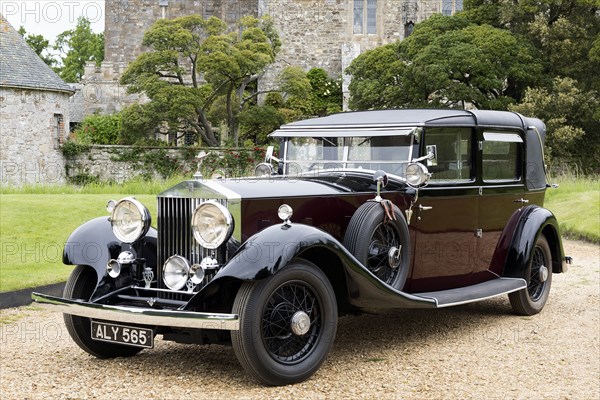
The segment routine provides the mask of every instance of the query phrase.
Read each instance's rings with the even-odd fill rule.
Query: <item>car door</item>
[[[481,162],[481,172],[480,176],[481,188],[481,195],[479,203],[479,220],[477,248],[478,257],[474,272],[474,283],[480,282],[495,278],[502,273],[503,261],[491,266],[491,261],[503,231],[512,215],[528,201],[524,199],[524,178],[523,174],[524,156],[524,149],[522,136],[518,131],[482,130],[478,144]]]
[[[477,257],[477,245],[475,233],[478,226],[479,198],[479,189],[475,179],[474,128],[447,128],[427,128],[424,133],[424,144],[422,152],[425,153],[427,146],[436,146],[437,158],[437,165],[429,165],[428,168],[432,175],[429,185],[419,190],[419,196],[414,208],[416,216],[412,219],[416,233],[416,241],[410,285],[410,292],[435,291],[470,285],[473,266]]]

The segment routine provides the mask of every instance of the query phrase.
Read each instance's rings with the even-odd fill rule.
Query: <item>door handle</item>
[[[430,210],[434,207],[430,206],[424,206],[420,204],[419,203],[419,207],[418,207],[420,211],[425,211]]]
[[[521,198],[519,199],[513,200],[513,202],[518,203],[525,204],[529,203],[529,200]]]

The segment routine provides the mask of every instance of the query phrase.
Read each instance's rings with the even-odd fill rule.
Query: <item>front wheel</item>
[[[530,316],[539,313],[543,308],[548,298],[552,280],[552,256],[550,247],[545,237],[541,234],[535,245],[532,256],[526,271],[527,288],[509,294],[509,298],[512,308],[517,314]]]
[[[325,274],[315,265],[305,260],[295,259],[284,269],[275,275],[265,280],[243,283],[234,301],[233,312],[240,315],[240,330],[232,332],[232,343],[235,354],[243,367],[253,378],[268,385],[284,385],[304,381],[314,374],[326,358],[332,346],[337,327],[337,309],[334,291]]]
[[[140,352],[142,348],[96,341],[91,338],[91,319],[84,317],[76,316],[68,314],[63,314],[66,327],[69,334],[76,344],[85,351],[92,355],[103,359],[107,358],[126,357],[132,356]],[[96,272],[91,268],[86,266],[78,265],[72,272],[66,284],[63,294],[64,298],[73,299],[89,300],[96,286]]]

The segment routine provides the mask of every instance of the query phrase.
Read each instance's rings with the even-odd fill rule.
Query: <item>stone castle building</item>
[[[84,96],[86,100],[86,113],[98,112],[113,112],[138,99],[126,96],[124,87],[119,87],[117,82],[127,65],[146,49],[141,45],[144,33],[156,20],[163,18],[172,18],[196,13],[206,17],[217,16],[233,27],[238,18],[247,15],[259,17],[267,15],[272,17],[282,42],[282,46],[276,62],[265,75],[259,84],[264,88],[270,86],[281,69],[289,65],[297,65],[307,70],[313,67],[321,67],[331,75],[343,78],[345,94],[349,81],[343,72],[353,59],[366,50],[404,38],[411,33],[414,25],[436,13],[449,15],[462,9],[462,0],[233,0],[119,0],[106,2],[105,60],[101,67],[89,66],[86,70]]]

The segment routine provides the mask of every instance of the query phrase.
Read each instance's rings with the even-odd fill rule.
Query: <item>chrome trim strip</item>
[[[227,314],[169,310],[159,310],[150,308],[115,306],[85,302],[80,300],[71,300],[38,293],[32,293],[32,300],[51,310],[89,318],[118,322],[157,326],[165,326],[183,328],[226,330],[239,330],[239,316],[235,314]]]

